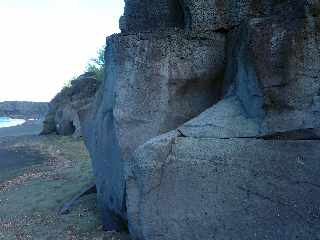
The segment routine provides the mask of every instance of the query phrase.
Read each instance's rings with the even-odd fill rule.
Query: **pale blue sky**
[[[118,31],[118,19],[122,15],[124,6],[123,0],[0,0],[0,101],[9,100],[49,101],[63,86],[66,81],[74,76],[82,73],[88,60],[95,55],[98,48],[104,44],[106,36]]]

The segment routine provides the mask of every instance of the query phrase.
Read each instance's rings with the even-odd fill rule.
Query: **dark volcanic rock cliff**
[[[27,119],[42,118],[47,114],[48,110],[48,103],[36,102],[14,101],[8,101],[4,102],[0,102],[0,116],[3,117],[20,118]]]
[[[70,87],[66,87],[59,93],[55,97],[49,104],[49,111],[45,119],[43,126],[42,134],[56,133],[60,135],[72,135],[76,137],[82,136],[82,133],[79,116],[79,113],[84,109],[91,103],[94,96],[99,86],[99,82],[96,80],[95,75],[90,73],[87,73],[80,76],[76,79],[72,81]]]
[[[319,133],[320,121],[320,4],[318,0],[215,1],[211,0],[147,0],[141,1],[127,0],[124,16],[119,20],[122,33],[108,37],[106,53],[106,78],[92,106],[83,122],[85,139],[90,152],[97,181],[98,201],[102,212],[104,228],[111,230],[120,230],[128,223],[132,238],[142,240],[247,239],[317,239],[320,233],[319,225],[320,183],[318,178],[320,149]]]

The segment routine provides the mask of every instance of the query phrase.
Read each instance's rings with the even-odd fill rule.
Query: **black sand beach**
[[[26,125],[5,129],[0,129],[0,240],[59,239],[80,239],[123,240],[128,239],[128,235],[111,232],[103,232],[98,210],[96,204],[96,195],[92,194],[84,197],[74,206],[70,214],[62,215],[58,213],[62,206],[94,181],[88,154],[83,142],[69,137],[63,137],[54,135],[42,136],[35,135],[41,130],[38,123],[30,122]],[[27,131],[32,135],[24,135]]]
[[[15,176],[15,173],[18,173],[22,170],[28,166],[35,165],[45,161],[45,156],[42,156],[41,152],[30,149],[23,147],[12,149],[10,149],[10,142],[8,138],[12,137],[25,136],[34,136],[39,134],[41,130],[42,125],[42,121],[38,120],[33,121],[28,121],[21,125],[13,127],[0,128],[0,139],[2,139],[0,142],[0,182],[6,180],[11,177]],[[10,139],[12,142],[13,138]]]
[[[46,157],[42,155],[39,151],[32,150],[25,148],[22,147],[17,149],[13,149],[11,150],[7,148],[0,147],[0,182],[7,180],[15,176],[15,173],[18,173],[29,166],[31,166],[42,163],[46,160]]]

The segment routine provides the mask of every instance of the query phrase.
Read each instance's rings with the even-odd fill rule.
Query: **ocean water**
[[[0,128],[9,127],[20,125],[24,123],[25,121],[26,120],[20,119],[13,119],[6,117],[0,117]]]

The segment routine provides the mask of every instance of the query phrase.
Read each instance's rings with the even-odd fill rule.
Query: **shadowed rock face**
[[[135,33],[143,31],[165,30],[169,28],[173,28],[175,27],[180,28],[184,28],[184,9],[179,0],[155,0],[137,1],[127,0],[125,5],[124,16],[120,20],[120,28],[123,33]]]
[[[257,137],[276,133],[307,129],[319,129],[319,105],[318,101],[320,85],[320,47],[319,18],[315,17],[296,18],[291,17],[285,22],[280,14],[272,18],[256,18],[243,25],[240,29],[230,34],[233,43],[229,53],[229,59],[225,83],[228,87],[225,98],[217,104],[183,126],[181,130],[185,135],[195,137],[217,137],[221,138],[244,137]]]
[[[170,28],[179,28],[188,31],[198,32],[209,31],[228,31],[233,28],[238,27],[242,21],[257,17],[269,16],[272,14],[277,15],[282,9],[286,10],[285,18],[296,16],[303,16],[305,11],[314,16],[319,14],[319,0],[249,0],[245,1],[239,0],[146,0],[142,1],[132,0],[126,0],[126,4],[124,14],[120,21],[120,26],[122,33],[133,34],[139,32],[156,32],[160,30],[167,30]]]
[[[122,33],[108,38],[106,54],[106,78],[96,98],[91,110],[86,113],[82,123],[86,142],[90,152],[97,181],[98,201],[102,211],[104,227],[109,230],[121,230],[127,223],[134,239],[144,240],[209,239],[316,239],[320,234],[318,212],[320,194],[316,174],[318,167],[319,145],[320,41],[319,1],[253,1],[207,1],[195,0],[173,1],[128,1],[121,22]]]

